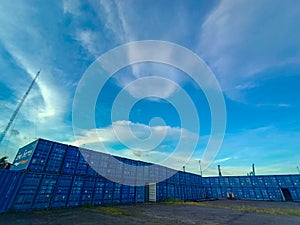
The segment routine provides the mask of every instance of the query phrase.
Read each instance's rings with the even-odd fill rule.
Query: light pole
[[[200,173],[200,174],[202,178],[202,173],[201,162],[201,158],[199,161]]]
[[[186,179],[185,166],[183,166],[183,174],[184,178],[183,176],[184,180],[184,196],[183,199],[185,203],[186,201]]]

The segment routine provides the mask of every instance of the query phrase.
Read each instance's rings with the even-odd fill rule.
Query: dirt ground
[[[300,225],[300,203],[288,202],[278,202],[223,200],[216,200],[197,203],[168,203],[146,204],[139,204],[104,207],[79,208],[71,209],[58,209],[46,211],[38,211],[26,213],[8,213],[0,215],[0,225],[33,225],[37,224],[48,225],[65,225],[70,224],[74,225],[121,224],[145,225],[156,224],[168,224],[172,225],[183,224],[266,224],[280,225],[285,224],[294,225]],[[288,212],[289,215],[277,215]],[[295,212],[297,216],[292,216]]]

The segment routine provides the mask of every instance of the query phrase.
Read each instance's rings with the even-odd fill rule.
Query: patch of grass
[[[84,208],[91,208],[95,207],[93,204],[89,203],[85,203],[81,206],[79,207]]]
[[[174,204],[177,203],[183,203],[183,201],[182,200],[178,200],[170,198],[168,198],[164,201],[162,202],[167,203]]]
[[[60,207],[62,208],[48,208],[37,210],[30,211],[35,214],[46,214],[57,213],[61,213],[67,211],[65,210],[69,210],[73,208]]]
[[[300,210],[296,209],[288,209],[270,208],[265,208],[251,207],[247,207],[243,206],[245,207],[240,207],[240,209],[237,208],[237,210],[245,211],[248,212],[252,212],[268,214],[279,215],[297,216],[299,216],[300,218]]]
[[[202,207],[206,207],[219,208],[229,209],[247,212],[251,212],[267,214],[279,215],[298,216],[300,217],[300,209],[290,209],[270,208],[263,208],[246,206],[242,205],[242,206],[219,205],[209,203],[205,202],[184,202],[186,203],[180,202],[167,202],[170,204],[176,204],[176,205],[180,204],[193,205]]]
[[[65,207],[59,208],[48,208],[41,210],[36,210],[32,211],[32,213],[37,214],[43,214],[58,213],[65,212],[71,210],[84,210],[98,212],[103,212],[110,215],[123,215],[130,216],[134,215],[130,212],[124,209],[119,208],[117,205],[116,205],[96,206],[92,204],[84,204],[84,205],[77,207],[69,208]]]
[[[123,209],[117,208],[119,207],[109,206],[96,206],[89,209],[93,211],[103,212],[110,215],[124,215],[128,216],[131,215],[129,212]]]

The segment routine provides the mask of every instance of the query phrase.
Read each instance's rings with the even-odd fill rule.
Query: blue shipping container
[[[1,182],[0,191],[0,213],[8,211],[14,199],[21,184],[24,174],[20,171],[19,171],[0,170],[0,184]]]
[[[32,209],[33,202],[35,201],[36,194],[38,190],[42,176],[42,174],[32,173],[26,173],[23,178],[22,183],[18,191],[12,207],[13,207],[14,210],[18,211],[22,211]]]
[[[53,199],[52,197],[52,202],[51,206],[54,208],[62,207],[66,207],[70,192],[71,184],[72,186],[73,177],[68,175],[63,175],[58,178],[57,184],[55,189]]]

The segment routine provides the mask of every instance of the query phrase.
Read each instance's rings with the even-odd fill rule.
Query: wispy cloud
[[[284,103],[280,103],[278,104],[256,104],[256,106],[261,107],[273,107],[284,108],[288,108],[292,106],[289,104]]]
[[[173,95],[179,88],[180,90],[180,86],[171,79],[163,78],[163,76],[143,76],[130,82],[129,80],[124,82],[124,80],[123,79],[124,90],[125,90],[131,94],[135,99],[142,99],[146,97],[155,101],[158,100],[163,99],[167,99]]]
[[[105,18],[105,25],[106,29],[111,31],[115,36],[115,37],[119,43],[123,43],[127,41],[128,32],[126,32],[126,29],[124,24],[125,22],[122,12],[118,1],[114,1],[100,0],[100,3],[104,9],[105,14],[103,15],[99,15],[101,18]]]
[[[99,34],[96,32],[89,30],[79,30],[81,31],[77,31],[76,36],[75,35],[76,40],[80,42],[83,48],[87,50],[88,52],[94,56],[99,56],[101,51],[99,43]]]
[[[218,163],[227,161],[231,159],[231,157],[225,157],[227,158],[217,159],[213,162],[215,163]]]
[[[51,66],[42,71],[42,72],[38,81],[39,89],[43,101],[44,107],[40,109],[41,111],[38,115],[40,119],[49,119],[49,117],[53,117],[58,118],[64,113],[64,102],[67,98],[64,100],[58,96],[63,95],[57,86],[53,84],[49,78],[51,75]],[[28,52],[20,46],[18,40],[12,40],[3,35],[1,38],[1,42],[5,45],[6,49],[10,54],[11,56],[27,74],[31,76],[32,80],[35,77],[36,73],[39,69],[39,65],[47,65],[47,60],[42,59],[38,59],[35,54],[31,54],[31,52]],[[42,42],[38,42],[34,44],[41,48],[45,48],[44,43]],[[20,92],[17,88],[19,99],[21,99],[21,97],[24,92]],[[15,30],[15,35],[18,36],[23,31]],[[34,40],[35,38],[31,34],[27,34]],[[34,93],[35,97],[37,97],[37,93]],[[28,118],[30,121],[30,114]]]
[[[81,4],[80,0],[64,0],[62,1],[63,5],[63,12],[66,13],[67,13],[78,16],[79,15],[81,14],[80,8]]]
[[[199,51],[209,63],[218,76],[224,90],[229,98],[236,100],[244,100],[241,91],[237,91],[235,87],[241,87],[250,82],[251,86],[258,85],[261,77],[256,74],[275,66],[283,66],[292,63],[299,63],[299,29],[295,28],[300,25],[294,21],[299,21],[300,15],[299,11],[293,6],[295,2],[289,1],[283,4],[281,1],[254,1],[256,2],[242,1],[235,2],[229,1],[222,1],[214,11],[210,14],[202,25],[202,29],[199,48]],[[273,76],[278,76],[278,73]]]
[[[49,39],[45,30],[49,29],[55,32],[54,23],[50,27],[46,27],[42,24],[36,23],[36,17],[40,16],[40,12],[37,7],[26,3],[20,3],[19,7],[15,7],[11,4],[3,3],[0,7],[1,12],[0,19],[0,25],[3,32],[0,33],[0,40],[1,44],[9,56],[14,62],[14,66],[7,71],[13,75],[1,81],[10,86],[12,92],[11,95],[15,95],[16,99],[6,99],[6,105],[14,104],[14,107],[10,107],[10,111],[2,118],[7,118],[6,122],[12,114],[28,87],[36,73],[40,68],[42,70],[39,78],[23,106],[18,117],[17,129],[20,131],[20,134],[7,141],[14,143],[10,154],[13,155],[18,148],[36,138],[36,135],[48,137],[59,140],[58,131],[63,132],[69,129],[66,125],[65,117],[68,112],[68,106],[70,99],[68,91],[64,85],[63,73],[55,62],[57,52],[53,51],[52,47],[56,47],[55,39]],[[35,132],[28,132],[29,127],[39,127],[36,130],[39,134],[32,134]],[[21,24],[26,24],[26,26],[18,26]],[[60,80],[60,85],[58,85],[58,80]],[[51,134],[52,130],[57,130]],[[59,71],[60,76],[56,73]],[[17,138],[19,140],[12,140]]]
[[[137,6],[136,8],[124,3],[120,1],[109,1],[101,0],[100,3],[102,10],[97,9],[97,14],[100,19],[105,25],[105,29],[108,31],[106,35],[118,45],[124,43],[148,39],[164,40],[179,43],[185,36],[182,34],[185,32],[192,35],[192,26],[195,26],[190,23],[191,16],[186,7],[179,2],[171,6],[170,10],[176,12],[181,11],[180,19],[176,18],[176,14],[170,14],[171,18],[164,18],[165,22],[162,23],[162,13],[164,13],[163,9],[166,3],[148,3],[144,2],[141,6],[140,2],[136,2]],[[118,78],[118,85],[123,88],[133,80],[153,75],[171,79],[181,85],[181,84],[187,80],[185,75],[180,71],[165,65],[159,65],[141,63],[130,66],[131,72],[123,75]],[[167,85],[159,89],[150,84],[145,84],[140,88],[144,90],[151,87],[154,95],[160,94],[169,97],[177,91],[172,87],[174,86]],[[170,58],[174,59],[180,57],[172,51],[167,51],[165,49],[159,52],[159,58]],[[138,49],[130,48],[128,52],[128,61],[131,62],[133,58],[138,58],[139,54],[144,54]],[[137,97],[137,90],[130,88],[126,90],[134,97]],[[92,53],[90,45],[86,45],[83,40],[83,46]],[[152,21],[156,21],[155,26],[151,26],[151,29],[147,29],[148,26],[154,22]],[[168,23],[176,21],[176,26],[169,26]],[[199,16],[198,23],[203,20],[204,16]],[[141,9],[147,15],[143,15],[139,9]],[[151,16],[152,20],[150,21],[146,18]],[[148,7],[154,10],[144,10]],[[181,58],[180,60],[186,60]]]
[[[234,88],[238,90],[241,91],[239,90],[251,89],[257,87],[257,84],[249,82],[241,84],[239,84]]]

